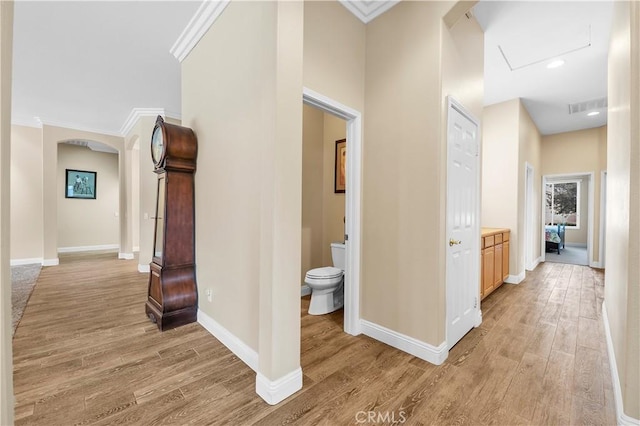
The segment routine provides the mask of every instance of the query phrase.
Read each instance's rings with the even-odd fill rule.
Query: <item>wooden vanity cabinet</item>
[[[481,238],[481,280],[480,287],[481,299],[483,299],[502,284],[509,275],[509,250],[510,230],[498,228],[483,228]]]

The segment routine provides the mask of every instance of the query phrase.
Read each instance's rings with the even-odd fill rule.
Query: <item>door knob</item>
[[[450,247],[454,245],[458,245],[462,243],[460,240],[455,240],[451,238],[450,237],[449,245]]]

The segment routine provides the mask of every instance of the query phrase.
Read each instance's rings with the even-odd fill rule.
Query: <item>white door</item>
[[[447,239],[446,274],[447,324],[446,335],[449,349],[456,344],[470,329],[479,324],[479,287],[480,283],[479,266],[479,250],[480,239],[479,216],[480,201],[479,194],[479,138],[477,121],[464,111],[461,105],[449,97],[447,144]]]

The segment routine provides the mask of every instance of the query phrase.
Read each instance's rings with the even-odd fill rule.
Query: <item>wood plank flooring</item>
[[[84,255],[65,255],[59,266],[44,268],[13,340],[15,413],[16,425],[112,425],[192,424],[265,425],[295,424],[308,425],[384,424],[561,425],[615,425],[613,394],[602,324],[603,272],[581,266],[550,263],[540,265],[520,286],[504,285],[482,302],[483,323],[457,343],[442,366],[435,366],[364,336],[353,337],[342,332],[342,312],[317,317],[307,315],[308,297],[302,300],[301,362],[304,375],[304,389],[277,406],[268,406],[255,393],[255,374],[197,323],[162,333],[144,316],[147,276],[136,271],[137,262],[117,260],[115,253]]]

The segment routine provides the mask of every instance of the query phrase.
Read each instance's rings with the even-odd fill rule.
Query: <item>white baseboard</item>
[[[45,259],[41,258],[25,258],[23,259],[11,259],[10,262],[10,266],[18,266],[23,265],[38,264],[42,265]]]
[[[198,308],[197,317],[197,322],[201,325],[210,333],[253,370],[257,372],[258,370],[258,353],[237,337],[217,322],[211,317]]]
[[[141,273],[150,273],[150,265],[148,264],[138,264],[138,271]]]
[[[91,251],[112,250],[116,250],[120,248],[119,244],[107,244],[105,245],[78,246],[72,247],[58,247],[57,252],[60,253],[67,253],[82,252]]]
[[[55,266],[59,265],[59,258],[55,258],[51,259],[45,259],[42,261],[42,265],[45,266]]]
[[[134,259],[134,253],[125,253],[119,252],[118,254],[118,258],[121,259],[130,260]]]
[[[597,262],[591,261],[589,265],[592,269],[593,268],[603,269],[602,263],[601,262]]]
[[[617,418],[617,425],[622,426],[635,426],[640,425],[640,420],[627,416],[624,411],[620,380],[618,373],[615,354],[612,340],[606,307],[606,305],[603,301],[602,310],[602,316],[605,334],[612,381],[615,405],[615,409]]]
[[[481,309],[477,309],[476,321],[474,327],[479,327],[482,323],[482,313]]]
[[[307,295],[311,294],[311,289],[307,284],[303,284],[301,287],[301,297],[303,297]]]
[[[503,281],[510,284],[519,284],[524,280],[526,276],[526,272],[524,271],[517,275],[510,275]]]
[[[366,335],[389,345],[395,348],[408,353],[436,365],[442,364],[448,358],[448,347],[445,341],[437,347],[433,346],[427,343],[365,320],[360,321],[362,333]]]
[[[297,369],[274,381],[270,381],[267,377],[258,372],[256,378],[256,393],[266,401],[269,405],[275,405],[302,389],[303,381],[302,369],[299,366]]]

